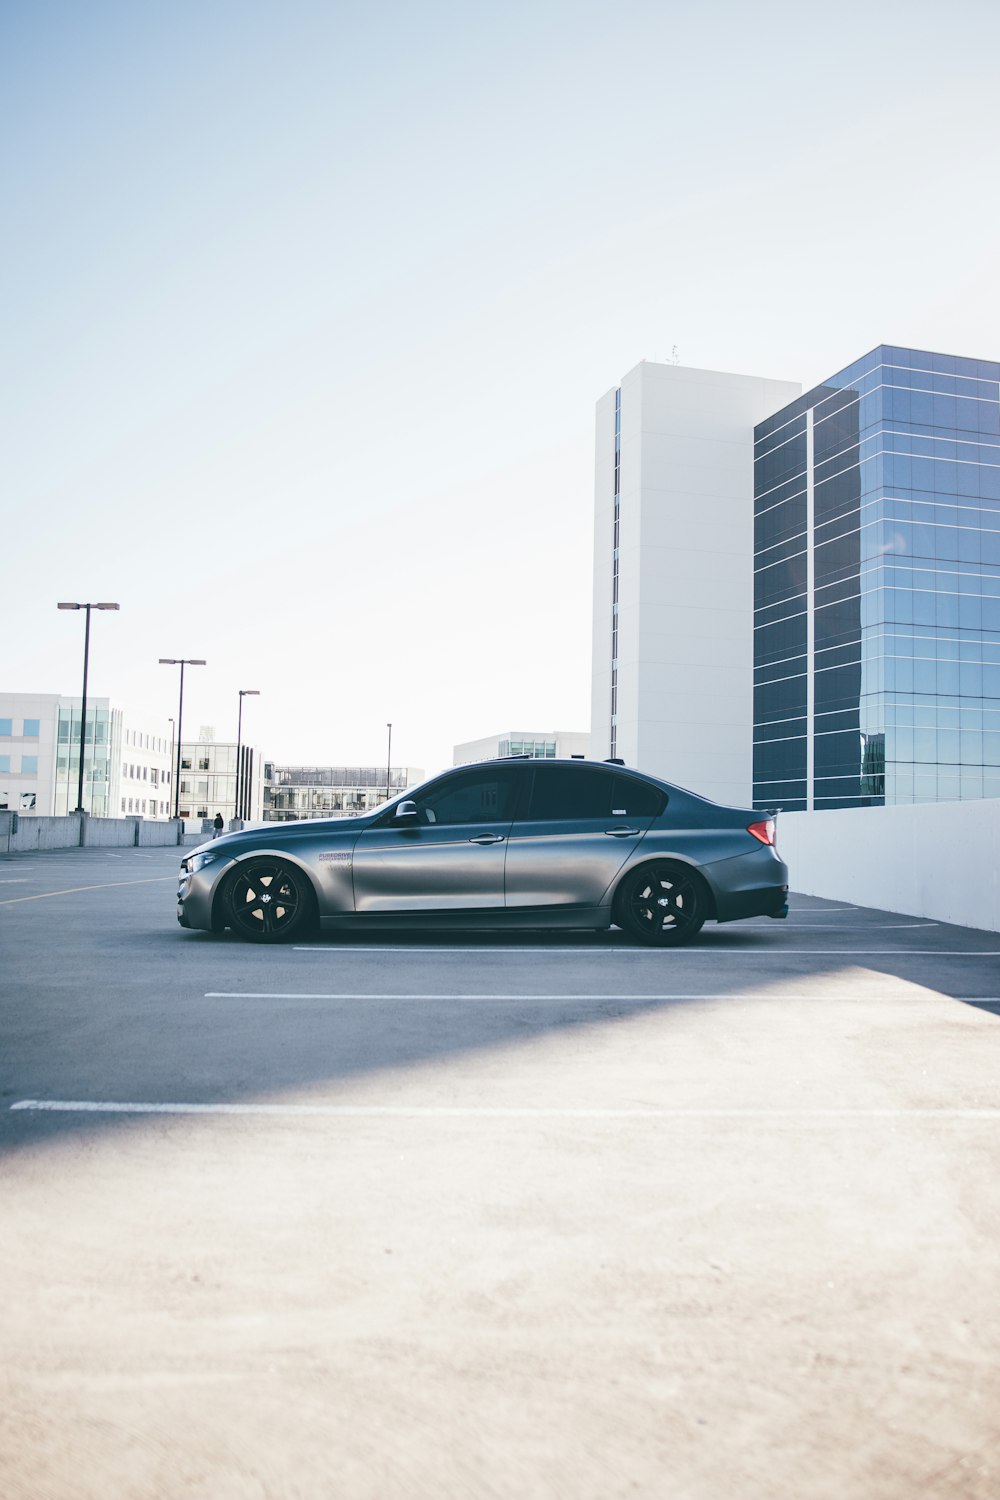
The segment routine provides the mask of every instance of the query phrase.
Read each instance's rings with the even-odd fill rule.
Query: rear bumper
[[[782,885],[738,893],[728,898],[724,916],[720,915],[719,921],[730,921],[759,916],[778,918],[785,918],[788,914],[788,885]]]
[[[758,916],[785,917],[788,910],[788,868],[772,847],[761,846],[758,850],[707,867],[705,872],[712,880],[716,901],[716,918],[721,923]]]

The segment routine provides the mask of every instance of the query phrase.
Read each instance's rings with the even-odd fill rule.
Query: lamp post
[[[204,665],[208,663],[203,659],[183,659],[159,658],[159,664],[180,665],[180,675],[179,705],[176,728],[176,766],[174,770],[175,781],[174,792],[174,819],[179,818],[180,772],[180,765],[182,753],[182,725],[184,678],[184,665]]]
[[[169,755],[168,766],[174,765],[174,730],[176,726],[171,717],[165,722],[169,724]],[[169,795],[166,799],[169,805]]]
[[[387,788],[386,801],[390,801],[391,791],[391,748],[392,726],[391,722],[387,722],[388,737],[387,756]]]
[[[61,602],[56,606],[61,610],[86,610],[86,616],[81,718],[78,790],[78,804],[75,812],[83,813],[85,743],[86,739],[86,718],[89,652],[90,614],[92,609],[118,611],[120,607],[118,603],[107,602],[95,603]]]
[[[236,776],[235,819],[240,820],[243,815],[241,809],[245,798],[241,798],[241,747],[242,703],[244,696],[259,696],[259,690],[238,690],[239,694],[238,734],[237,739]]]

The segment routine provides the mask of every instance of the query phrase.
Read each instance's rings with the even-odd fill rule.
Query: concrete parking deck
[[[287,948],[258,948],[177,928],[172,910],[178,850],[74,850],[0,859],[0,958],[4,986],[0,1134],[5,1282],[0,1492],[17,1498],[345,1496],[355,1500],[411,1500],[417,1496],[698,1500],[994,1500],[1000,1490],[1000,942],[997,935],[798,897],[789,921],[708,926],[695,946],[675,953],[643,950],[616,933],[317,940]]]

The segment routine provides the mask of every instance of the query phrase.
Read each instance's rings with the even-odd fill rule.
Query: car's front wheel
[[[225,920],[237,935],[250,941],[265,943],[281,942],[303,934],[314,925],[316,914],[315,894],[308,879],[301,870],[278,859],[260,857],[238,865],[229,877],[221,898]]]
[[[644,866],[627,876],[619,893],[616,921],[624,930],[648,945],[675,946],[689,942],[700,931],[708,914],[708,903],[699,877],[682,864],[668,861]]]

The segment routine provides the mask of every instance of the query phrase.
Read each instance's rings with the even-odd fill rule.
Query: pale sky
[[[382,763],[391,719],[394,762],[433,771],[450,762],[453,743],[506,729],[589,728],[594,402],[640,359],[678,357],[682,364],[816,383],[882,341],[1000,359],[1000,211],[996,159],[1000,8],[994,0],[888,3],[616,3],[397,4],[0,0],[0,189],[6,226],[0,314],[3,690],[79,693],[82,616],[56,612],[57,600],[118,600],[121,613],[94,616],[90,686],[155,727],[176,711],[177,669],[157,666],[159,656],[207,658],[186,676],[184,727],[234,738],[239,688],[252,688],[243,733],[278,763]]]

